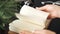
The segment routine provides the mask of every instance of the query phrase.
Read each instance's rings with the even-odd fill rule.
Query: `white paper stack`
[[[31,32],[35,30],[41,30],[45,28],[45,24],[48,16],[50,14],[43,11],[38,10],[26,5],[24,5],[21,9],[20,14],[16,14],[16,18],[17,16],[18,20],[16,20],[9,24],[10,25],[9,29],[11,30],[9,31],[13,31],[18,33],[23,30],[26,30]]]

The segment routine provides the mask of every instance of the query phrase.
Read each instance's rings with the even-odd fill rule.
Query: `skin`
[[[48,30],[35,30],[34,32],[24,31],[23,31],[18,34],[57,34],[55,32]]]
[[[45,12],[51,13],[50,14],[48,18],[52,19],[53,18],[60,18],[60,6],[54,5],[46,5],[42,7],[38,7],[35,9],[41,10]]]
[[[41,31],[37,30],[32,33],[37,34],[57,34],[55,32],[48,30],[39,30]]]
[[[19,33],[20,34],[32,34],[34,33],[24,30]]]

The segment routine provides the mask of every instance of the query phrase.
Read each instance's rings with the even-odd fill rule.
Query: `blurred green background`
[[[0,0],[0,29],[3,29],[4,31],[5,27],[4,29],[5,25],[6,24],[12,22],[15,18],[16,20],[15,13],[18,13],[18,1],[12,0]]]

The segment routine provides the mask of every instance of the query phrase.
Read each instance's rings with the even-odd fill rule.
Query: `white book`
[[[9,30],[10,28],[10,30],[18,33],[23,30],[27,30],[31,32],[37,29],[40,30],[44,29],[45,28],[45,24],[48,16],[50,14],[43,11],[38,10],[26,5],[25,5],[21,8],[20,13],[21,14],[16,14],[16,18],[17,16],[18,20],[16,20],[11,23],[10,24]]]

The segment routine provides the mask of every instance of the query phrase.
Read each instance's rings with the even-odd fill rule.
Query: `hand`
[[[50,13],[49,17],[47,18],[60,18],[60,6],[54,5],[46,5],[42,7],[37,7],[36,9],[45,11],[46,12]]]
[[[55,32],[48,30],[42,30],[40,31],[38,30],[33,31],[35,32],[23,31],[18,34],[57,34]]]
[[[40,30],[42,31],[36,30],[36,31],[32,33],[37,34],[57,34],[55,32],[48,30]]]
[[[29,31],[24,30],[19,33],[20,34],[33,34],[33,33]]]

